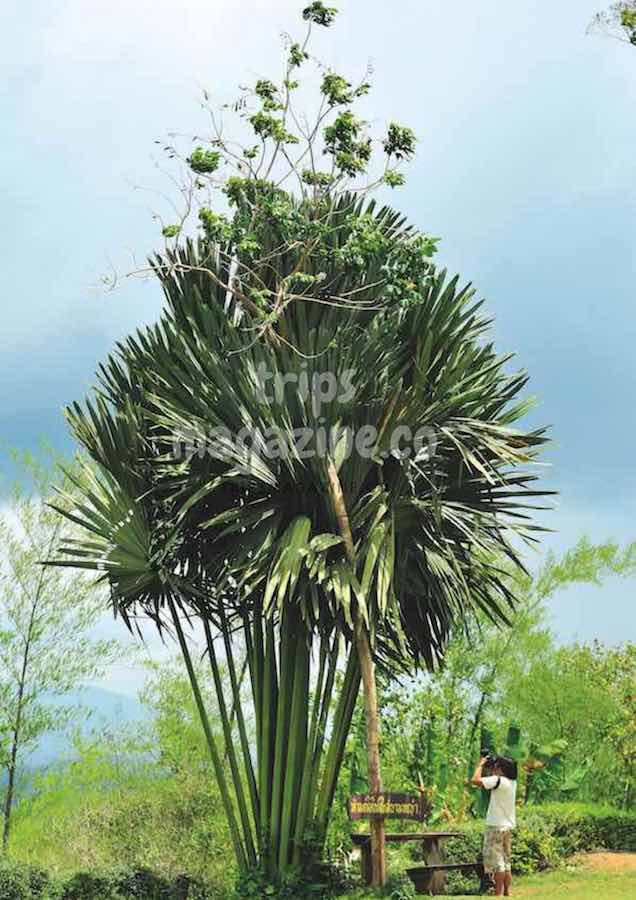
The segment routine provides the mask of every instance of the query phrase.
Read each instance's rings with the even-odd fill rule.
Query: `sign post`
[[[348,800],[347,804],[350,821],[370,820],[372,829],[375,822],[387,819],[413,820],[420,822],[425,822],[430,813],[430,802],[422,789],[418,796],[385,792],[352,795]],[[353,835],[354,841],[360,848],[363,879],[368,884],[372,884],[372,850],[371,841],[367,835],[365,840],[363,835]],[[389,835],[388,839],[395,838],[404,836]]]

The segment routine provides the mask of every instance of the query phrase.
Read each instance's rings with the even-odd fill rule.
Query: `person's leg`
[[[491,828],[487,827],[484,832],[484,843],[482,855],[482,859],[484,867],[484,874],[488,879],[491,885],[494,881],[495,877],[495,870],[497,866],[496,839],[496,832]]]
[[[503,850],[505,874],[505,883],[504,896],[511,896],[511,886],[512,882],[511,865],[512,841],[512,831],[507,831],[503,836]]]
[[[506,876],[504,872],[496,872],[494,876],[495,877],[496,893],[497,896],[504,896],[505,892],[505,880]]]
[[[511,896],[512,875],[510,871],[506,871],[505,875],[504,886],[504,896]]]

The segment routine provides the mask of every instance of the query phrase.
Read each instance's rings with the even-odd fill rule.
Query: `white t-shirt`
[[[502,776],[493,776],[482,777],[482,786],[490,791],[490,800],[486,822],[486,826],[505,830],[516,828],[516,796],[517,782]]]

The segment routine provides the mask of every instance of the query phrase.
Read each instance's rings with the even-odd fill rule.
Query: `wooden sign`
[[[429,805],[424,795],[416,796],[403,794],[383,793],[376,794],[352,795],[348,801],[348,811],[350,820],[375,819],[382,819],[387,818],[408,820],[425,821],[429,812]]]

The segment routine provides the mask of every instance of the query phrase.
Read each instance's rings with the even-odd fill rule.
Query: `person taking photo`
[[[510,896],[512,883],[511,862],[512,830],[516,827],[516,808],[517,764],[506,757],[487,755],[480,759],[471,781],[472,786],[483,788],[490,792],[490,796],[483,845],[483,858],[484,872],[494,878],[497,896]]]

